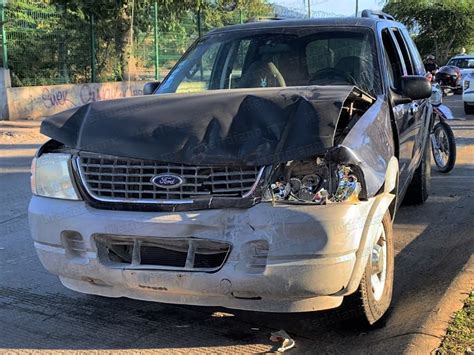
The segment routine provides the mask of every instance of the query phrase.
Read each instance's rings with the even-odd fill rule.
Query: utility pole
[[[200,0],[198,0],[197,17],[198,36],[198,38],[201,38],[202,34],[202,28],[201,17],[202,5],[202,1]]]
[[[311,0],[308,0],[307,6],[308,12],[308,18],[311,18]]]
[[[91,13],[90,16],[90,31],[91,31],[90,35],[91,61],[91,81],[92,83],[96,82],[96,56],[95,58],[96,50],[96,39],[95,18],[93,13]]]
[[[198,34],[198,38],[201,38],[202,36],[202,24],[201,20],[202,6],[202,1],[205,1],[203,0],[198,0],[197,19]],[[203,81],[204,81],[203,63],[201,57],[200,62],[200,80]]]
[[[355,16],[356,18],[358,15],[358,10],[359,4],[359,0],[356,0]]]
[[[8,70],[8,59],[7,42],[5,26],[6,21],[5,12],[6,0],[0,0],[0,23],[2,39],[2,59],[3,67]]]
[[[155,80],[159,80],[159,53],[158,32],[158,1],[155,1],[154,6],[154,46],[155,56],[154,60],[155,74]]]

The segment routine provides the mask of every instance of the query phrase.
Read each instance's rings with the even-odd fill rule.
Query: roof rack
[[[275,17],[269,16],[271,17],[255,17],[251,18],[247,21],[245,22],[250,23],[254,22],[271,21],[276,21],[287,20],[287,18],[274,16]]]
[[[388,14],[381,11],[377,11],[369,10],[365,9],[367,10],[363,10],[361,14],[361,17],[370,18],[375,18],[388,20],[395,21],[395,18],[391,15]]]

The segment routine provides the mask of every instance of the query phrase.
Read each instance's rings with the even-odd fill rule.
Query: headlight
[[[470,81],[466,79],[464,82],[464,91],[466,91],[470,86]]]
[[[321,160],[313,162],[292,161],[281,167],[277,168],[272,183],[264,190],[263,200],[266,201],[296,203],[302,203],[323,204],[348,201],[355,202],[359,200],[359,195],[361,191],[361,180],[350,166],[331,164],[331,167]]]
[[[37,158],[34,158],[32,164],[31,187],[33,195],[63,199],[74,200],[80,200],[80,199],[74,187],[69,171],[69,164],[70,154],[55,153],[46,153]]]

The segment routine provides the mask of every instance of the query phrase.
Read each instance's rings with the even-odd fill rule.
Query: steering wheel
[[[310,79],[310,84],[329,84],[333,82],[337,83],[342,81],[349,84],[353,84],[354,80],[349,74],[344,71],[334,68],[325,68],[319,70],[312,75]]]

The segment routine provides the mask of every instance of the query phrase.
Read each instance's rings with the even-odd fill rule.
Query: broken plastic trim
[[[226,242],[197,238],[152,238],[101,234],[97,234],[93,236],[97,247],[99,260],[103,264],[113,267],[141,270],[145,270],[149,269],[156,270],[202,272],[206,272],[210,273],[218,271],[224,264],[231,250],[231,244]]]

